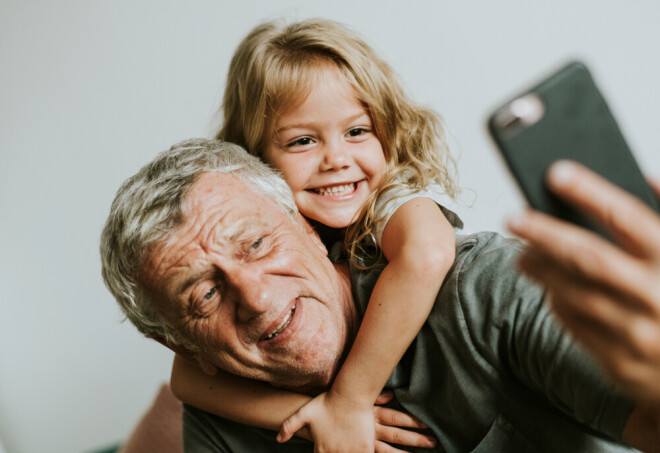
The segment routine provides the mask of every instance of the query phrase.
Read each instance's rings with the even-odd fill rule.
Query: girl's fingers
[[[377,425],[376,430],[376,440],[382,442],[386,442],[390,444],[395,444],[410,447],[432,448],[436,446],[436,442],[435,439],[428,435],[405,429],[389,426]],[[395,452],[399,450],[391,450]]]

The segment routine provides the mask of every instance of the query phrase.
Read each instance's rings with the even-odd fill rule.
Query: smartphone
[[[607,237],[602,229],[552,194],[545,186],[545,173],[552,163],[561,159],[569,159],[579,162],[625,190],[637,196],[658,212],[660,208],[654,193],[646,181],[629,148],[603,96],[597,87],[588,69],[583,63],[575,61],[564,66],[534,87],[522,93],[494,111],[488,120],[488,128],[490,133],[527,200],[533,208],[593,230]]]

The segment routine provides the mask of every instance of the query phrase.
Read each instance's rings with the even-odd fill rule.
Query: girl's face
[[[292,190],[297,205],[302,215],[333,228],[344,228],[354,222],[364,202],[377,187],[386,170],[386,163],[381,143],[374,133],[371,117],[357,98],[348,82],[339,70],[329,65],[325,65],[308,97],[299,105],[286,110],[276,121],[274,137],[269,143],[264,153],[264,159],[280,170]]]

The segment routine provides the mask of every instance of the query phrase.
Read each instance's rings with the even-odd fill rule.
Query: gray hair
[[[123,313],[144,335],[150,337],[159,336],[170,342],[196,351],[196,347],[191,344],[172,328],[155,309],[138,282],[141,267],[151,246],[167,238],[183,221],[183,200],[187,192],[202,173],[209,172],[230,173],[260,193],[269,197],[294,219],[297,215],[297,209],[290,189],[278,172],[237,145],[216,140],[191,139],[176,144],[162,153],[122,184],[117,193],[101,236],[100,250],[104,283],[117,301]]]

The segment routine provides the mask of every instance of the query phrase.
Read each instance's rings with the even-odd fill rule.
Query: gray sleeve
[[[508,352],[512,372],[530,388],[545,395],[555,407],[582,423],[617,440],[621,440],[621,433],[632,408],[632,401],[618,393],[614,387],[604,376],[602,371],[591,358],[563,330],[549,311],[547,303],[541,303],[536,307],[521,305],[517,318],[509,317],[509,324],[511,333]]]
[[[493,236],[488,247],[483,248],[477,260],[467,266],[468,271],[461,271],[464,277],[462,283],[466,292],[480,288],[472,297],[487,298],[474,305],[464,305],[469,317],[483,320],[474,326],[473,337],[480,347],[485,358],[504,374],[508,374],[555,407],[575,420],[620,441],[622,430],[633,407],[633,402],[616,391],[593,361],[567,334],[556,321],[544,300],[544,291],[516,271],[516,261],[520,247],[515,241]],[[488,288],[487,294],[483,293],[483,287]]]
[[[203,453],[207,452],[236,453],[268,452],[279,453],[310,453],[314,450],[312,443],[298,438],[294,438],[284,444],[276,443],[275,438],[277,433],[249,426],[227,420],[188,405],[184,405],[183,422],[183,430],[184,452],[189,453]]]
[[[191,406],[184,405],[183,420],[183,434],[184,452],[197,452],[201,453],[208,452],[217,452],[228,453],[233,452],[223,439],[221,435],[221,430],[217,430],[212,418],[200,410]]]

